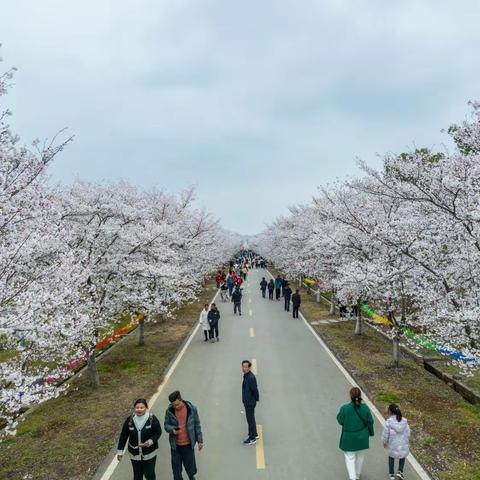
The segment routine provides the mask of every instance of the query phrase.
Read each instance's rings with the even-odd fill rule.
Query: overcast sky
[[[469,116],[468,100],[480,99],[480,5],[478,0],[408,0],[389,3],[383,0],[271,0],[234,2],[223,0],[84,0],[76,3],[63,0],[17,0],[3,3],[0,14],[1,71],[14,64],[18,69],[11,92],[0,101],[14,111],[10,124],[25,142],[50,137],[66,125],[76,139],[57,159],[51,170],[53,180],[70,181],[77,176],[87,180],[116,180],[121,178],[148,186],[156,184],[174,192],[196,184],[198,201],[220,218],[226,227],[241,233],[255,234],[292,204],[309,200],[318,185],[356,173],[356,156],[378,165],[377,153],[400,152],[421,145],[439,149],[448,139],[440,130]]]

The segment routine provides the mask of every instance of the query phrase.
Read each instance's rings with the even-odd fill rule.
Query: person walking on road
[[[248,272],[248,269],[247,264],[245,264],[242,269],[241,272],[243,276],[244,281],[246,281]]]
[[[219,327],[220,313],[217,308],[215,303],[212,303],[210,311],[208,313],[208,321],[210,326],[209,335],[211,343],[214,343],[216,337],[216,341],[219,342]]]
[[[238,312],[240,316],[242,315],[241,311],[241,307],[242,293],[239,287],[237,287],[233,293],[231,299],[234,305],[234,315]]]
[[[208,319],[209,308],[209,304],[205,304],[204,309],[201,311],[200,316],[199,322],[201,326],[204,333],[205,340],[203,341],[207,342],[209,338],[210,325]]]
[[[284,294],[284,307],[285,311],[289,312],[290,310],[290,302],[292,294],[292,290],[287,282],[286,288],[285,286],[283,290]]]
[[[396,404],[391,404],[388,408],[389,417],[385,423],[382,438],[384,448],[388,448],[389,462],[389,475],[390,480],[400,479],[398,480],[404,480],[404,470],[405,460],[410,452],[409,444],[410,434],[410,428],[407,421],[403,416],[399,408]],[[395,477],[395,460],[398,459],[399,463],[397,475]]]
[[[221,284],[222,278],[221,272],[219,271],[218,270],[216,277],[215,275],[216,288],[219,289]]]
[[[255,444],[258,437],[255,416],[255,411],[256,403],[259,402],[259,394],[256,377],[251,370],[252,363],[248,360],[244,360],[242,363],[243,378],[242,389],[242,401],[244,405],[248,427],[248,436],[243,443],[249,445]]]
[[[299,316],[299,308],[301,304],[301,296],[298,289],[297,288],[295,292],[292,296],[292,304],[293,318],[298,318]]]
[[[273,296],[275,288],[275,285],[273,279],[270,279],[270,280],[267,286],[269,294],[269,300],[273,300]]]
[[[146,399],[139,399],[134,402],[134,413],[125,420],[118,443],[117,454],[118,461],[122,460],[125,447],[128,440],[128,451],[131,461],[133,469],[133,480],[143,480],[144,476],[148,480],[156,480],[155,470],[156,458],[158,447],[158,441],[162,432],[159,420],[153,414],[148,411],[148,405]]]
[[[179,391],[174,391],[169,396],[170,406],[166,409],[164,424],[165,431],[169,433],[169,438],[171,450],[171,461],[173,476],[174,480],[182,480],[182,466],[185,470],[189,480],[195,480],[195,476],[197,472],[195,457],[195,446],[198,442],[198,450],[201,451],[203,447],[203,436],[197,408],[189,401],[183,400]]]
[[[220,289],[220,293],[222,301],[223,302],[228,302],[229,300],[228,290],[228,286],[226,281],[222,281]]]
[[[351,401],[341,407],[337,417],[337,422],[342,426],[342,430],[339,444],[340,448],[344,453],[346,466],[350,480],[358,480],[361,476],[365,453],[369,446],[369,437],[374,435],[374,422],[369,407],[362,402],[361,392],[359,388],[355,387],[350,390],[350,395]]]
[[[262,293],[262,297],[265,298],[266,296],[266,291],[268,283],[267,282],[265,278],[266,277],[262,277],[262,281],[260,283],[260,288]]]
[[[284,276],[282,279],[281,292],[281,296],[284,297],[285,290],[288,284],[288,282],[286,278]]]
[[[227,280],[228,290],[229,296],[231,297],[235,283],[235,281],[232,275],[230,275]]]
[[[279,301],[280,299],[280,295],[282,284],[283,283],[282,279],[279,274],[275,280],[275,292],[276,300]]]

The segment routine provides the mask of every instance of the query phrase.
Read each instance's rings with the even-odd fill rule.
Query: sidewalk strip
[[[257,432],[259,436],[256,443],[256,468],[259,469],[265,469],[264,445],[263,442],[263,432],[262,425],[257,425]]]

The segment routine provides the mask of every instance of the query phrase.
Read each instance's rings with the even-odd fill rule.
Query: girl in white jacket
[[[389,417],[386,422],[384,428],[382,438],[384,448],[388,448],[389,460],[389,470],[390,480],[400,479],[404,480],[404,470],[405,460],[409,453],[409,448],[410,428],[407,421],[403,416],[399,408],[396,404],[391,404],[388,408]],[[394,471],[395,463],[395,459],[399,460],[398,472],[396,477]]]
[[[210,327],[208,320],[208,318],[209,304],[205,304],[204,309],[201,311],[200,316],[199,322],[201,325],[204,333],[205,339],[204,341],[207,342],[209,337],[209,333]]]

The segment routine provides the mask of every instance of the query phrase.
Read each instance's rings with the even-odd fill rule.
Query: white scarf
[[[133,419],[134,424],[138,431],[141,431],[145,425],[148,420],[150,415],[148,410],[146,410],[144,414],[141,416],[134,414]]]

